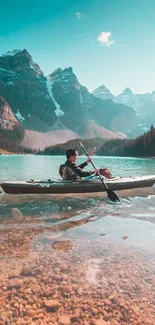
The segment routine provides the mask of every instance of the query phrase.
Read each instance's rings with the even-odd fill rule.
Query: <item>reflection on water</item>
[[[105,199],[97,197],[84,199],[66,198],[51,200],[49,196],[38,200],[36,196],[24,198],[19,196],[7,196],[0,200],[0,311],[0,324],[39,325],[49,324],[61,325],[65,324],[86,325],[115,325],[124,324],[140,325],[155,324],[155,313],[154,309],[155,299],[155,235],[155,196],[140,198],[122,199],[119,205],[109,204]]]

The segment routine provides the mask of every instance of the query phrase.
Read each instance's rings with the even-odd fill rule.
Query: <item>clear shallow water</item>
[[[87,325],[94,324],[95,320],[103,319],[109,325],[115,320],[114,325],[139,324],[155,324],[154,305],[155,265],[154,261],[155,255],[155,196],[122,198],[120,204],[112,204],[102,197],[68,197],[32,195],[0,195],[0,294],[4,300],[0,305],[1,314],[4,318],[4,325],[7,319],[13,324],[20,324],[21,319],[25,320],[25,324],[62,324],[60,317],[65,316],[66,323],[72,315],[76,315],[78,324]],[[35,179],[58,178],[57,166],[64,161],[64,157],[14,156],[0,156],[0,181],[10,179],[23,180],[31,178]],[[113,175],[128,176],[155,174],[155,160],[150,160],[125,158],[95,157],[94,162],[97,167],[106,166],[111,169]],[[11,296],[9,296],[10,275],[11,271],[16,272],[16,278],[22,281],[21,288],[13,288],[14,301],[22,307],[14,307]],[[44,300],[55,299],[61,304],[60,310],[53,310],[49,313],[44,306]],[[25,264],[30,268],[29,276],[25,276],[21,271]],[[28,314],[26,306],[34,311],[34,317],[23,318]],[[43,313],[43,319],[38,322],[36,317],[39,313]],[[85,161],[83,157],[78,162]],[[116,298],[109,301],[111,296]],[[13,313],[8,315],[7,310]],[[30,291],[34,286],[34,292]],[[48,296],[47,290],[51,290]]]

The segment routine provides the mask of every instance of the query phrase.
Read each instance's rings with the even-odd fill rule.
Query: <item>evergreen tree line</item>
[[[99,149],[96,154],[98,155],[109,156],[118,156],[145,157],[155,157],[155,129],[152,125],[150,130],[142,135],[143,136],[140,136],[135,139],[113,139],[109,141],[104,143]]]
[[[34,151],[28,148],[25,148],[20,145],[21,142],[24,136],[24,129],[18,126],[14,126],[13,129],[7,130],[8,129],[3,129],[0,125],[0,148],[4,150],[16,153],[34,153]]]
[[[77,139],[68,141],[65,143],[47,147],[42,151],[38,151],[37,155],[65,155],[67,149],[71,148],[75,148],[78,151],[79,155],[83,155],[84,153],[82,148],[80,147],[79,142],[80,140],[91,156],[92,155],[96,154],[96,152],[105,141],[104,139],[98,138],[94,138],[92,139],[81,139],[83,140]]]

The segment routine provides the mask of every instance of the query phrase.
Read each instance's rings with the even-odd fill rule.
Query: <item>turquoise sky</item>
[[[131,88],[133,92],[138,93],[150,92],[155,90],[155,0],[65,0],[61,1],[49,0],[26,0],[28,1],[10,0],[7,1],[1,0],[0,7],[0,54],[6,53],[9,50],[26,48],[32,56],[34,61],[38,63],[45,74],[49,74],[59,67],[63,68],[72,66],[81,84],[85,85],[90,91],[103,84],[115,94],[122,92],[127,86]]]

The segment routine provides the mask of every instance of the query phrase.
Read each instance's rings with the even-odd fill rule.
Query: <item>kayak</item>
[[[85,193],[100,192],[105,191],[105,188],[99,179],[92,180],[88,180],[72,181],[61,180],[55,181],[49,180],[45,180],[39,181],[41,180],[17,181],[10,181],[1,183],[0,185],[4,192],[8,194],[56,194],[79,193]],[[148,187],[152,186],[155,182],[155,175],[147,175],[149,176],[131,177],[118,177],[104,180],[109,189],[114,190],[123,190],[128,189]]]

